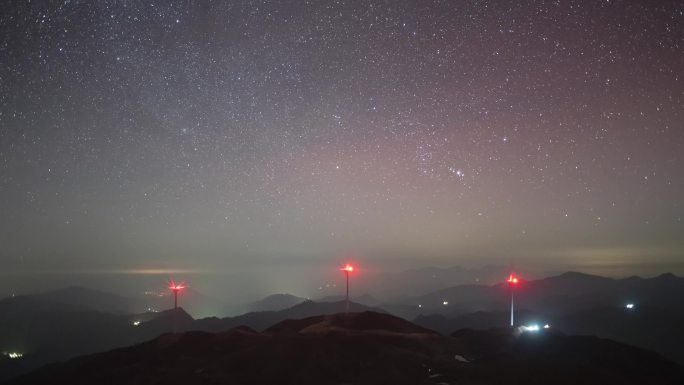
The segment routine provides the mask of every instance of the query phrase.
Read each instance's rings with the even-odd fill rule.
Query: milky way
[[[171,268],[220,269],[335,263],[348,254],[380,267],[501,263],[577,267],[661,264],[673,271],[684,254],[684,25],[684,4],[678,1],[291,1],[3,1],[0,5],[0,259],[3,269],[100,269]]]

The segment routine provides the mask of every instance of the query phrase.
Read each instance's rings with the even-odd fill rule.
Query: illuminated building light
[[[22,357],[23,355],[22,353],[16,352],[3,352],[3,356],[4,355],[11,359],[17,359]]]

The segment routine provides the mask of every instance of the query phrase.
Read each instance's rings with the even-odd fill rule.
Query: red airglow
[[[170,281],[169,282],[169,289],[173,291],[179,291],[185,288],[185,283],[183,282],[177,284],[172,280]]]
[[[354,271],[354,267],[352,266],[353,265],[347,264],[339,270],[347,272],[352,272]]]
[[[512,274],[510,274],[507,280],[507,282],[510,286],[514,286],[518,285],[519,281],[519,279]]]

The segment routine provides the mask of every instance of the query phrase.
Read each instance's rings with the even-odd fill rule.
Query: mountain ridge
[[[656,383],[664,385],[677,384],[684,380],[682,368],[651,352],[598,338],[570,336],[556,332],[517,335],[509,329],[494,329],[487,331],[460,330],[447,337],[433,333],[411,333],[426,330],[396,317],[380,313],[366,312],[313,317],[299,322],[285,321],[273,326],[270,331],[262,333],[250,329],[236,328],[219,333],[195,331],[177,334],[165,334],[141,344],[77,358],[64,363],[49,365],[29,374],[10,381],[6,385],[67,383],[74,384],[164,383],[169,384],[208,383],[338,384],[342,383],[379,384],[494,383],[505,373],[507,383],[544,384],[603,384],[608,383],[637,384]],[[327,322],[328,331],[308,333],[307,328]],[[395,325],[404,325],[409,329],[395,330]]]

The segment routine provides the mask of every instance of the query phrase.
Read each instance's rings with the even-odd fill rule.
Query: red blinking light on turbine
[[[183,282],[176,284],[172,279],[169,283],[169,289],[174,290],[172,291],[177,291],[181,290],[185,288],[185,283]]]
[[[518,277],[516,277],[511,273],[508,278],[507,281],[508,285],[511,286],[516,286],[519,284],[519,280]]]
[[[345,308],[345,312],[348,313],[349,311],[349,275],[354,271],[354,267],[348,263],[343,267],[339,269],[344,272],[346,277],[346,293]]]
[[[174,309],[177,309],[178,298],[178,294],[181,290],[185,289],[185,282],[180,282],[182,283],[176,284],[173,280],[169,280],[169,288],[174,294]]]
[[[174,301],[173,324],[173,333],[176,333],[178,329],[177,324],[177,319],[178,297],[178,293],[186,287],[185,282],[180,282],[182,283],[176,284],[173,280],[169,280],[169,288],[174,294]]]
[[[509,286],[511,289],[511,300],[510,321],[510,326],[513,327],[514,325],[514,292],[515,287],[519,285],[519,278],[517,277],[512,273],[511,273],[506,281]]]

